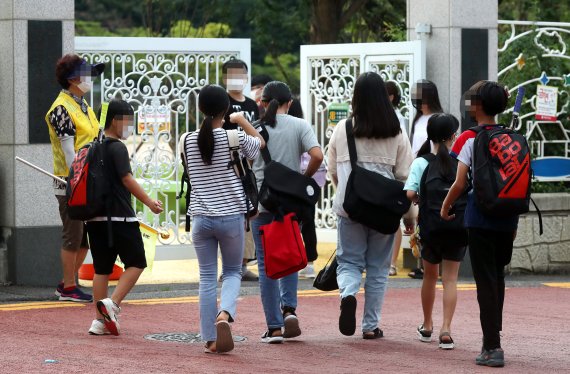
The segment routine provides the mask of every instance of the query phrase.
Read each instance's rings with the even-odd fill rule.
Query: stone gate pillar
[[[497,80],[498,6],[497,0],[407,0],[407,20],[408,40],[423,39],[426,44],[426,67],[427,79],[432,81],[437,85],[443,109],[460,118],[460,96],[475,82],[482,79]],[[463,121],[462,126],[466,128],[469,124]]]
[[[53,191],[51,179],[16,161],[14,156],[19,156],[49,171],[53,170],[51,148],[44,116],[60,89],[55,79],[55,63],[61,55],[74,51],[74,0],[37,1],[33,0],[0,0],[0,283],[9,282],[28,285],[56,285],[61,277],[60,255],[61,239],[61,224]]]

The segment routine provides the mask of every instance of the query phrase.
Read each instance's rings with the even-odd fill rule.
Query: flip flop
[[[451,337],[449,332],[442,332],[439,337],[439,348],[446,350],[450,350],[455,348],[455,345],[453,340]],[[442,337],[446,337],[450,338],[443,341]]]
[[[229,352],[234,349],[234,343],[229,322],[224,320],[222,320],[215,323],[217,336],[216,339],[216,349],[217,353],[224,353]]]

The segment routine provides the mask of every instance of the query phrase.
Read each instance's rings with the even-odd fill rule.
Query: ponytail
[[[275,127],[276,123],[276,113],[278,109],[279,105],[279,103],[276,99],[272,99],[271,101],[270,99],[269,105],[266,109],[263,118],[263,122],[271,127]]]
[[[436,158],[440,165],[440,169],[443,176],[448,178],[455,179],[455,176],[452,163],[452,160],[448,150],[444,142],[440,142],[436,156]]]
[[[202,122],[201,125],[198,136],[198,146],[203,162],[207,164],[207,165],[211,165],[214,151],[214,139],[212,123],[214,118],[211,116],[206,116]]]
[[[431,143],[430,139],[427,139],[422,145],[420,149],[418,150],[417,154],[417,158],[418,158],[430,153],[431,151]]]

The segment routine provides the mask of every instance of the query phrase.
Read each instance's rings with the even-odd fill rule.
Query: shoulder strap
[[[353,118],[350,118],[346,120],[345,124],[349,154],[351,165],[353,168],[356,166],[357,160],[357,155],[355,141],[353,132],[352,119]]]
[[[263,123],[260,122],[255,124],[259,126],[255,126],[256,128],[258,127],[262,130],[258,132],[260,133],[264,139],[266,143],[265,147],[261,149],[261,154],[266,165],[270,163],[272,159],[271,158],[267,144],[269,140],[269,133],[268,133],[266,128]]]
[[[230,161],[228,163],[228,168],[233,168],[236,175],[240,178],[245,176],[246,172],[242,163],[241,158],[239,152],[240,147],[239,140],[239,135],[237,130],[226,130],[226,134],[228,141],[230,157]]]
[[[423,158],[427,161],[428,161],[428,163],[434,160],[435,160],[436,156],[432,153],[431,152],[421,156]]]

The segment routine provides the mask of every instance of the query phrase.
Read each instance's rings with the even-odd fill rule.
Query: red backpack
[[[108,142],[113,140],[108,139],[102,140],[96,139],[84,146],[78,151],[70,168],[66,192],[69,218],[84,221],[100,216],[108,216],[110,213],[109,205],[113,199],[109,199],[111,192],[110,181],[106,167],[110,166],[105,164],[105,149]]]

